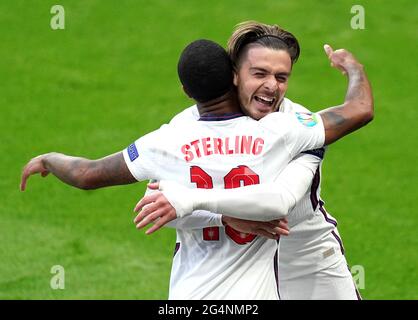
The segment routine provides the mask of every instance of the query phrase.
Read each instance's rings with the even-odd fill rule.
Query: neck
[[[198,110],[201,117],[211,115],[220,115],[232,113],[242,113],[238,101],[237,97],[235,92],[230,91],[220,97],[204,103],[197,103]]]

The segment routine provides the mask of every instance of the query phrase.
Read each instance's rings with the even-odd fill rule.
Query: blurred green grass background
[[[301,43],[302,54],[294,69],[287,97],[314,110],[340,103],[344,97],[346,83],[342,76],[330,67],[322,49],[324,43],[351,50],[365,66],[374,88],[376,114],[373,123],[329,148],[324,165],[323,195],[327,209],[338,219],[349,265],[362,265],[365,270],[365,288],[360,291],[365,299],[418,299],[418,281],[417,148],[417,78],[418,2],[412,0],[386,1],[248,1],[244,0],[212,1],[138,1],[130,0],[108,1],[33,1],[0,1],[0,123],[1,127],[0,232],[0,299],[166,299],[175,237],[174,230],[164,230],[149,237],[134,229],[132,209],[146,187],[142,184],[85,192],[66,186],[53,177],[31,177],[27,192],[21,193],[18,188],[22,166],[33,156],[51,151],[96,158],[121,150],[140,136],[158,127],[191,103],[183,94],[176,73],[177,59],[184,46],[196,38],[209,38],[225,45],[235,24],[249,19],[279,24],[296,35]],[[65,7],[65,30],[50,30],[51,8],[55,3]],[[350,29],[351,6],[359,3],[365,7],[365,30]],[[62,265],[65,269],[65,290],[51,290],[50,285],[52,265]]]

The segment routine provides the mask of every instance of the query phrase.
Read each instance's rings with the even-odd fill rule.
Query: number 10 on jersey
[[[240,187],[241,185],[245,186],[259,184],[259,176],[252,170],[248,166],[241,165],[230,170],[229,173],[224,176],[224,188],[228,189]],[[190,169],[191,182],[196,184],[197,188],[209,189],[213,189],[213,181],[211,176],[201,168],[197,166],[192,166]],[[229,226],[225,226],[225,232],[235,243],[242,245],[250,243],[257,235],[242,233]],[[219,227],[209,227],[203,229],[203,239],[209,241],[214,241],[219,240]]]

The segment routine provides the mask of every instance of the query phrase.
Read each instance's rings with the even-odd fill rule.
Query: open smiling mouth
[[[276,98],[267,97],[263,96],[254,96],[254,99],[258,102],[264,105],[269,107],[273,106],[276,100]]]

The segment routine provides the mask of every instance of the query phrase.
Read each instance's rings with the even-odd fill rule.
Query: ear
[[[238,75],[236,71],[234,69],[233,74],[233,82],[234,86],[236,86],[237,88],[238,84]]]
[[[189,93],[183,85],[182,88],[185,93],[189,98],[193,99],[191,95]]]

